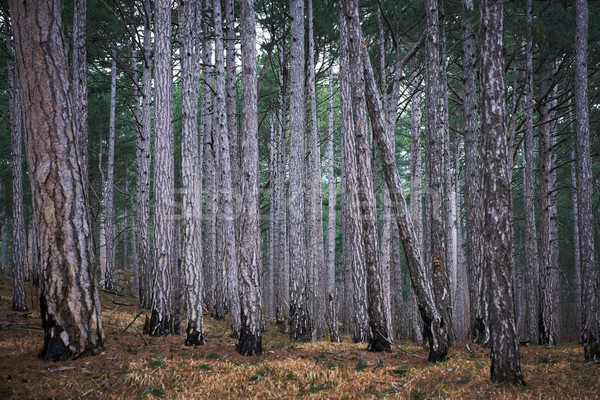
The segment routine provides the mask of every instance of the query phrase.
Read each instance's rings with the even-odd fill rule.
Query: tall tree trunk
[[[111,90],[109,120],[108,154],[106,179],[103,185],[102,201],[103,207],[101,211],[101,223],[105,225],[100,229],[104,234],[104,241],[105,249],[100,260],[102,269],[105,273],[104,280],[104,287],[108,290],[113,290],[113,271],[115,267],[115,239],[114,234],[115,230],[114,203],[114,168],[115,146],[115,134],[116,92],[117,75],[116,68],[116,50],[113,49],[111,53]]]
[[[279,138],[276,127],[279,124],[277,120],[277,110],[270,118],[270,146],[269,169],[269,215],[268,258],[268,267],[265,278],[263,282],[263,290],[265,313],[265,318],[273,318],[275,314],[274,303],[274,281],[276,274],[273,270],[278,267],[278,252],[277,215],[279,204],[277,203],[278,197],[279,184],[278,169],[278,160]]]
[[[439,312],[449,324],[447,328],[451,342],[453,339],[450,296],[448,281],[448,261],[446,257],[446,225],[442,214],[444,206],[443,201],[444,196],[443,177],[443,134],[440,124],[440,65],[438,0],[427,0],[425,4],[427,24],[427,36],[425,41],[427,70],[426,77],[426,135],[427,139],[426,146],[425,168],[426,180],[425,207],[429,222],[429,247],[430,251],[425,261],[431,270],[435,297]]]
[[[342,204],[342,210],[344,221],[343,229],[344,241],[344,258],[348,257],[349,271],[352,277],[352,286],[353,300],[352,307],[345,311],[354,313],[354,326],[353,341],[363,343],[370,340],[367,289],[366,264],[362,227],[359,193],[359,183],[355,129],[353,91],[354,83],[352,73],[356,71],[352,70],[350,55],[351,51],[350,34],[348,25],[349,19],[348,11],[355,11],[346,3],[342,3],[340,10],[340,88],[341,114],[341,130],[343,154],[342,164],[343,172],[343,191],[345,198]]]
[[[9,104],[12,157],[12,257],[12,284],[13,290],[12,309],[16,311],[27,311],[27,306],[24,282],[27,269],[26,246],[26,237],[23,204],[23,181],[22,164],[23,160],[22,145],[22,119],[20,94],[17,88],[16,72],[13,59],[9,58],[7,64],[7,69]],[[7,48],[12,52],[10,39],[7,39]]]
[[[310,219],[309,245],[311,268],[314,278],[313,286],[314,296],[314,323],[317,337],[320,338],[325,333],[326,293],[327,280],[323,278],[327,275],[325,263],[323,234],[322,187],[322,181],[319,137],[318,133],[316,83],[315,70],[315,60],[312,0],[307,0],[308,28],[308,88],[310,104],[310,137],[308,166],[309,195]]]
[[[312,337],[313,316],[310,314],[307,273],[307,260],[304,195],[305,191],[305,110],[304,77],[305,50],[304,41],[304,0],[290,0],[290,14],[291,18],[290,39],[290,139],[290,167],[289,178],[290,182],[289,195],[289,231],[290,253],[290,301],[289,305],[290,311],[289,321],[292,340],[309,341]]]
[[[218,232],[218,242],[220,246],[219,262],[226,272],[227,280],[227,294],[231,328],[231,334],[233,338],[239,338],[241,326],[239,289],[238,284],[238,272],[237,247],[235,235],[235,208],[233,196],[232,160],[230,156],[230,146],[227,126],[226,101],[226,87],[224,57],[224,42],[222,26],[221,5],[221,0],[213,0],[213,16],[215,27],[215,122],[214,126],[217,146],[217,162],[219,183]]]
[[[179,17],[181,44],[182,92],[182,196],[183,231],[182,267],[185,278],[185,284],[184,288],[187,314],[187,322],[185,344],[190,345],[204,344],[203,321],[203,292],[204,286],[202,270],[202,243],[201,232],[202,210],[202,154],[199,150],[198,133],[198,99],[200,72],[200,56],[202,13],[202,0],[185,1],[180,4]]]
[[[527,330],[530,342],[539,343],[539,274],[537,232],[535,218],[534,191],[535,187],[535,174],[533,116],[534,99],[533,94],[533,70],[532,27],[532,0],[527,0],[527,38],[525,52],[525,68],[526,82],[524,100],[524,107],[525,125],[523,154],[524,168],[523,179],[524,201],[525,227],[524,231],[525,237],[525,270],[527,278]]]
[[[588,2],[583,0],[577,0],[575,9],[576,13],[575,20],[576,29],[575,42],[575,101],[576,123],[577,153],[577,191],[579,214],[578,222],[579,226],[581,266],[582,326],[581,339],[584,346],[584,355],[586,360],[595,360],[600,359],[600,322],[598,292],[598,274],[595,256],[593,220],[594,216],[592,196],[592,168],[588,104],[587,46],[588,36]]]
[[[26,136],[28,164],[38,247],[38,259],[41,271],[41,313],[44,332],[44,345],[40,356],[47,360],[57,360],[97,353],[103,348],[104,336],[97,284],[93,273],[92,244],[88,211],[85,206],[87,195],[73,122],[73,109],[69,89],[67,59],[60,1],[30,2],[10,1],[10,10],[13,21],[16,53],[15,57],[18,74],[18,89],[21,95]]]
[[[241,0],[241,24],[240,28],[242,41],[241,45],[242,63],[242,135],[241,200],[240,225],[238,240],[240,244],[240,268],[241,330],[238,351],[243,355],[258,355],[262,353],[262,331],[264,326],[262,297],[260,283],[260,276],[262,255],[260,235],[259,214],[259,195],[258,178],[259,168],[258,145],[257,78],[256,65],[256,26],[254,10],[254,0]]]
[[[173,117],[172,65],[171,42],[171,2],[167,0],[157,0],[155,4],[155,107],[154,180],[154,264],[153,277],[152,310],[149,333],[156,336],[166,335],[170,334],[173,326],[171,275],[175,258],[174,252],[175,240],[175,233],[173,209],[174,197],[174,136],[172,123]]]
[[[575,300],[574,301],[574,317],[577,333],[581,332],[582,328],[582,303],[581,258],[581,249],[579,233],[579,217],[578,208],[577,185],[576,158],[575,149],[574,147],[571,152],[572,161],[571,166],[572,198],[573,220],[573,263],[575,272],[574,281]]]
[[[139,307],[150,308],[151,304],[151,277],[152,273],[150,247],[150,176],[152,117],[151,113],[152,91],[151,55],[152,49],[152,33],[151,29],[152,13],[150,0],[144,0],[144,22],[142,76],[142,127],[136,139],[136,159],[137,221],[138,225],[137,236],[139,263]]]
[[[540,343],[552,346],[558,345],[560,338],[559,314],[560,310],[559,303],[559,295],[558,234],[556,194],[556,155],[553,149],[555,142],[556,128],[554,120],[556,115],[553,109],[556,101],[547,98],[556,94],[550,94],[539,106],[540,117],[539,136],[539,149],[540,157],[539,161],[540,191],[540,274],[541,310]],[[542,92],[546,93],[548,90],[549,80],[548,76],[542,85]]]
[[[333,71],[331,68],[329,78],[328,128],[327,156],[328,160],[328,200],[326,256],[327,254],[326,275],[327,311],[327,315],[331,341],[339,341],[338,322],[336,310],[336,303],[337,295],[335,285],[335,253],[336,231],[336,207],[337,185],[337,178],[335,174],[334,137],[334,132],[333,125],[334,121],[333,106]]]
[[[524,384],[519,361],[519,351],[515,323],[513,301],[512,278],[513,261],[512,256],[512,237],[510,207],[510,192],[511,182],[505,124],[505,94],[503,48],[503,4],[501,0],[482,0],[480,4],[480,74],[483,152],[484,200],[485,207],[484,218],[484,275],[488,288],[495,288],[488,291],[489,316],[491,355],[491,380],[495,382],[507,382],[517,384]]]
[[[74,118],[74,127],[77,140],[77,145],[80,153],[82,166],[83,167],[82,174],[85,180],[85,184],[89,185],[88,172],[88,153],[87,149],[88,141],[88,110],[87,69],[86,28],[87,0],[75,0],[73,7],[74,11],[73,18],[73,34],[72,77],[73,110]]]
[[[391,136],[385,130],[390,128],[386,123],[370,60],[364,46],[362,54],[364,60],[366,91],[366,98],[375,138],[380,152],[385,180],[389,190],[393,213],[398,226],[406,257],[413,287],[422,319],[424,323],[424,334],[430,345],[429,362],[441,361],[445,359],[452,340],[448,331],[451,326],[451,322],[446,320],[444,315],[439,313],[435,300],[432,285],[421,257],[420,246],[409,215],[402,185],[388,138]]]

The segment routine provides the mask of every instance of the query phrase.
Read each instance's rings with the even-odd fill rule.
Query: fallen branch
[[[127,326],[127,327],[122,330],[120,334],[122,335],[130,326],[131,328],[131,326],[143,312],[144,311],[140,311],[131,322]]]

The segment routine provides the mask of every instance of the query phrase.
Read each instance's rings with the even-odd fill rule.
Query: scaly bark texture
[[[487,282],[488,291],[491,356],[491,380],[495,382],[505,382],[517,384],[524,384],[520,366],[518,340],[516,332],[513,301],[512,278],[513,263],[512,254],[512,237],[510,209],[510,198],[511,178],[509,174],[507,139],[505,124],[505,95],[503,47],[503,0],[481,0],[480,5],[480,20],[479,33],[481,42],[480,51],[480,73],[482,128],[483,180],[485,210],[484,215],[484,278]]]
[[[198,98],[200,74],[200,55],[202,12],[202,0],[197,0],[181,2],[179,14],[181,49],[182,87],[182,194],[183,233],[182,267],[185,278],[184,290],[187,313],[187,322],[185,344],[190,345],[204,344],[203,321],[203,289],[201,228],[202,214],[202,154],[199,150],[198,135]]]
[[[238,281],[238,267],[237,246],[235,234],[235,208],[233,195],[232,160],[230,156],[230,145],[227,125],[226,102],[226,87],[224,57],[224,41],[222,25],[221,0],[213,0],[213,16],[215,28],[215,80],[214,119],[215,139],[217,144],[218,196],[218,213],[217,218],[218,228],[218,242],[220,250],[218,262],[226,272],[227,282],[227,294],[232,338],[239,338],[241,326],[240,303]]]
[[[444,203],[443,170],[443,132],[440,125],[440,64],[438,0],[426,0],[425,6],[427,25],[427,33],[425,43],[427,72],[425,78],[426,131],[425,162],[426,185],[425,202],[426,215],[429,222],[429,251],[424,264],[430,268],[437,307],[444,320],[449,324],[447,328],[450,340],[453,341],[450,295],[448,281],[448,262],[446,255],[446,225],[443,216]]]
[[[150,0],[144,0],[144,7],[143,60],[142,67],[142,127],[136,139],[136,161],[137,219],[138,227],[137,234],[139,273],[139,303],[141,308],[149,308],[151,304],[151,278],[150,231],[150,176],[152,117],[151,113],[152,79],[151,67],[152,35],[151,29],[152,13]]]
[[[581,281],[581,250],[579,234],[579,221],[577,189],[577,183],[576,160],[575,149],[573,148],[571,152],[571,157],[572,161],[570,169],[571,174],[572,190],[573,228],[573,262],[575,273],[573,285],[574,285],[575,298],[574,301],[575,305],[574,308],[575,314],[574,318],[576,325],[577,332],[581,332],[582,326],[582,322],[581,318],[582,314]],[[570,120],[573,120],[571,115]]]
[[[537,235],[535,216],[534,194],[535,184],[535,173],[533,117],[534,100],[533,95],[533,70],[532,27],[532,10],[531,0],[527,0],[527,37],[525,51],[525,71],[526,81],[524,97],[524,110],[525,124],[523,155],[524,166],[523,179],[525,225],[524,233],[525,251],[525,271],[527,279],[527,329],[529,340],[533,343],[539,343],[539,269]]]
[[[155,102],[154,183],[154,256],[153,283],[150,326],[149,331],[150,335],[160,336],[170,334],[173,328],[171,277],[174,262],[175,232],[173,209],[174,197],[174,155],[173,108],[171,36],[171,2],[167,0],[158,0],[155,4]]]
[[[14,23],[15,57],[18,74],[18,89],[21,94],[26,136],[27,157],[33,206],[33,216],[36,228],[41,280],[40,302],[45,344],[39,356],[47,360],[58,360],[98,353],[103,348],[104,336],[97,283],[93,275],[91,230],[88,212],[85,206],[87,195],[73,122],[73,108],[69,91],[68,62],[62,18],[62,7],[60,1],[32,2],[10,1],[10,13]]]
[[[242,65],[242,117],[241,121],[242,127],[241,155],[243,161],[241,165],[241,208],[238,240],[240,244],[239,270],[240,274],[241,318],[241,329],[238,347],[238,351],[243,355],[258,355],[262,353],[262,331],[264,326],[262,297],[260,283],[261,262],[262,256],[258,204],[259,198],[258,175],[259,170],[258,143],[257,82],[256,57],[256,26],[254,10],[254,0],[241,0],[241,23],[240,28],[242,41],[241,45]]]
[[[306,236],[304,195],[305,191],[305,110],[304,77],[305,52],[304,39],[304,0],[290,0],[290,14],[291,18],[290,37],[290,142],[289,201],[289,222],[290,266],[289,282],[290,286],[289,319],[291,336],[292,340],[305,341],[311,340],[313,324],[310,312],[308,289]]]
[[[592,194],[592,166],[588,106],[587,46],[588,36],[588,2],[584,0],[577,0],[575,9],[576,13],[575,20],[576,29],[575,42],[575,100],[577,152],[577,190],[579,213],[579,230],[581,265],[582,327],[581,338],[584,348],[584,355],[586,360],[600,360],[600,323],[598,285],[598,270],[595,262],[594,237],[594,216]]]
[[[22,164],[23,160],[22,143],[22,118],[20,98],[16,80],[16,72],[13,59],[8,58],[7,65],[8,91],[9,101],[10,125],[12,156],[12,259],[12,286],[13,290],[12,309],[16,311],[27,311],[27,306],[24,282],[27,269],[27,248],[23,204],[23,179]],[[9,38],[7,44],[10,50],[12,46]]]
[[[352,293],[352,305],[345,304],[345,312],[352,315],[354,328],[353,337],[354,342],[365,343],[370,339],[368,313],[366,271],[366,262],[364,254],[364,243],[362,239],[362,226],[359,199],[359,187],[356,154],[356,139],[354,133],[355,126],[352,96],[353,80],[350,59],[350,45],[348,27],[348,15],[344,4],[340,9],[340,93],[341,115],[342,161],[342,213],[343,223],[342,227],[344,244],[343,249],[345,269],[345,276],[352,276],[352,285],[345,285],[345,293]],[[350,318],[345,319],[348,323]]]
[[[87,186],[88,182],[88,153],[87,149],[88,141],[88,101],[87,78],[86,25],[87,0],[75,0],[73,3],[74,14],[73,15],[73,34],[72,77],[72,89],[74,122],[78,148],[81,156],[82,172]]]
[[[402,241],[414,292],[416,297],[419,310],[424,323],[424,335],[430,346],[429,361],[434,362],[442,361],[446,358],[448,350],[451,344],[449,329],[451,329],[451,321],[447,321],[444,316],[438,312],[434,295],[433,287],[422,260],[419,242],[410,218],[401,180],[396,166],[395,159],[389,139],[390,135],[385,132],[388,128],[381,103],[369,57],[364,45],[362,51],[365,73],[366,98],[375,139],[379,148],[385,180],[389,190],[393,213],[397,223]]]
[[[313,304],[315,332],[319,339],[325,332],[326,301],[325,297],[327,280],[323,278],[327,275],[325,264],[323,231],[321,159],[318,130],[315,66],[315,59],[312,0],[307,0],[308,34],[308,75],[307,80],[310,105],[310,118],[308,166],[309,216],[309,234],[310,268],[314,278],[312,283],[314,294]]]

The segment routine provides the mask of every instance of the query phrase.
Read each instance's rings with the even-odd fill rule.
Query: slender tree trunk
[[[109,123],[108,152],[106,180],[103,185],[102,204],[103,204],[101,220],[101,224],[105,225],[100,229],[104,234],[104,241],[105,249],[100,260],[102,269],[105,273],[104,280],[104,287],[108,290],[113,290],[113,271],[115,267],[115,243],[114,232],[115,221],[114,212],[114,168],[115,146],[115,134],[116,92],[117,75],[116,68],[116,50],[113,49],[111,53],[111,95],[110,100]]]
[[[443,216],[443,158],[443,133],[439,123],[440,117],[440,77],[439,33],[438,0],[427,0],[425,4],[427,20],[426,57],[427,64],[426,83],[426,151],[425,173],[427,177],[426,182],[425,205],[429,223],[429,245],[430,251],[424,264],[431,267],[434,292],[437,306],[445,321],[449,323],[448,330],[450,340],[453,340],[450,297],[448,281],[448,261],[446,257],[446,226]]]
[[[488,288],[495,288],[488,291],[489,316],[491,355],[491,380],[495,382],[507,382],[517,384],[525,384],[520,367],[518,341],[516,333],[513,302],[512,277],[513,262],[512,255],[512,237],[510,207],[510,196],[511,178],[509,174],[507,139],[505,124],[505,96],[503,48],[503,5],[501,0],[482,0],[480,4],[480,75],[483,148],[484,204],[486,205],[484,215],[484,275]]]
[[[353,303],[348,312],[354,312],[354,328],[353,341],[362,343],[370,341],[367,289],[366,264],[362,227],[359,193],[359,183],[355,128],[353,90],[355,85],[352,74],[356,71],[352,70],[350,52],[351,54],[350,34],[348,25],[351,14],[346,14],[350,11],[355,12],[351,5],[346,2],[341,4],[340,13],[340,63],[341,129],[343,152],[343,191],[345,198],[343,205],[342,212],[345,217],[343,229],[344,239],[344,258],[348,257],[349,271],[352,277],[352,283]],[[363,124],[362,129],[366,129]]]
[[[385,132],[389,128],[385,122],[384,112],[381,103],[369,57],[364,46],[362,55],[363,55],[365,71],[366,93],[366,98],[375,138],[380,151],[384,175],[390,194],[392,208],[400,233],[407,261],[413,288],[424,324],[424,334],[430,345],[429,362],[435,362],[445,360],[452,339],[448,330],[451,326],[451,321],[446,320],[444,315],[439,313],[434,297],[432,285],[421,258],[420,245],[411,222],[399,175],[389,141],[390,135]]]
[[[2,227],[0,231],[1,241],[1,255],[0,259],[5,273],[5,276],[8,276],[7,250],[8,249],[7,240],[6,225],[6,221],[4,221],[2,225]]]
[[[204,344],[203,321],[203,289],[201,228],[202,214],[202,154],[199,150],[198,133],[198,99],[200,72],[200,57],[202,10],[202,0],[185,1],[180,4],[179,15],[181,46],[182,90],[182,191],[183,236],[182,267],[185,278],[185,284],[184,289],[187,313],[187,322],[185,344],[190,345]]]
[[[533,56],[531,26],[532,20],[531,0],[527,0],[527,38],[525,52],[525,69],[526,81],[524,101],[524,108],[525,124],[523,158],[524,164],[523,182],[525,225],[524,233],[525,237],[525,268],[527,279],[527,315],[528,325],[527,330],[530,342],[539,343],[539,272],[537,238],[537,232],[535,218],[534,193],[535,185],[535,174],[533,118],[533,108],[534,104],[533,91]]]
[[[274,270],[278,265],[278,254],[277,215],[279,204],[277,203],[278,197],[279,184],[278,169],[278,160],[279,138],[276,127],[278,123],[276,115],[277,111],[271,116],[270,123],[270,147],[269,170],[269,215],[268,260],[268,268],[266,273],[266,277],[263,283],[264,303],[266,318],[273,318],[275,314],[274,287],[274,281],[276,274]]]
[[[329,78],[328,128],[327,156],[328,160],[328,199],[326,256],[327,254],[326,273],[327,313],[328,322],[330,334],[330,341],[340,341],[336,309],[336,303],[337,295],[335,285],[335,265],[336,215],[337,178],[335,175],[334,137],[333,90],[333,71],[331,68]]]
[[[310,132],[309,155],[309,190],[310,224],[309,241],[310,259],[312,263],[311,269],[315,278],[313,283],[314,299],[314,321],[317,337],[320,338],[325,333],[326,293],[327,280],[322,278],[328,275],[325,264],[323,233],[322,192],[321,193],[322,183],[320,149],[318,132],[315,66],[313,20],[313,13],[312,0],[307,0],[308,22],[308,83],[310,106]]]
[[[171,43],[171,2],[167,0],[158,0],[155,4],[155,110],[154,178],[154,266],[153,275],[152,312],[149,331],[150,335],[160,336],[170,334],[173,327],[171,275],[175,258],[174,252],[175,240],[175,233],[173,209],[174,197],[174,138],[172,122],[173,118],[172,64]]]
[[[141,308],[151,308],[151,279],[152,273],[150,247],[150,177],[152,117],[151,113],[152,89],[151,57],[152,47],[151,39],[152,35],[151,29],[152,13],[150,0],[144,0],[144,7],[143,62],[142,73],[142,127],[136,139],[136,159],[137,221],[138,225],[137,236],[139,263],[139,303]]]
[[[230,156],[231,147],[229,141],[227,126],[226,101],[226,86],[224,60],[224,42],[222,26],[221,5],[221,0],[213,0],[213,16],[215,27],[215,122],[214,126],[217,146],[217,161],[219,185],[218,230],[218,241],[221,247],[218,261],[226,272],[227,280],[227,294],[231,328],[231,334],[233,338],[239,338],[241,326],[239,289],[238,284],[238,265],[235,232],[235,208],[233,196],[232,167],[232,160]]]
[[[12,286],[13,290],[12,309],[16,311],[27,311],[27,306],[24,282],[27,269],[27,261],[26,254],[27,248],[23,204],[23,181],[22,164],[23,160],[22,143],[22,119],[20,94],[17,88],[16,72],[13,60],[9,58],[7,69],[9,104],[12,157],[12,268]],[[12,46],[9,38],[6,44],[10,52]]]
[[[582,328],[582,322],[581,318],[582,314],[582,300],[581,296],[582,292],[581,269],[581,250],[579,232],[579,217],[578,208],[577,185],[576,159],[575,148],[572,148],[571,155],[572,160],[571,167],[572,194],[573,222],[573,262],[575,273],[574,282],[573,282],[575,294],[574,307],[575,314],[574,315],[577,333],[581,332]]]
[[[240,28],[242,41],[241,45],[242,63],[242,134],[241,200],[240,225],[238,240],[240,244],[240,268],[241,330],[238,351],[243,355],[258,355],[262,353],[262,331],[264,326],[262,297],[260,283],[260,276],[262,255],[260,235],[259,214],[259,195],[258,178],[259,168],[258,145],[257,78],[256,63],[256,26],[254,10],[254,0],[241,0],[241,24]]]
[[[18,89],[21,94],[26,136],[28,164],[38,247],[38,259],[41,271],[41,313],[44,332],[44,346],[40,355],[45,360],[57,360],[97,353],[103,348],[104,336],[98,291],[92,267],[92,246],[89,215],[86,206],[86,190],[73,122],[73,109],[69,92],[68,69],[60,2],[28,2],[10,1],[10,11],[13,21],[16,53],[15,57],[18,74]]]
[[[539,162],[540,190],[540,274],[541,310],[540,343],[552,346],[558,345],[560,338],[560,328],[558,319],[560,310],[559,303],[558,235],[556,193],[556,156],[553,149],[556,141],[554,137],[556,133],[554,120],[556,115],[552,109],[556,101],[545,99],[539,107],[540,116],[539,137],[539,146],[540,158]],[[549,80],[547,77],[542,86],[542,92],[547,92]]]
[[[290,261],[290,272],[289,276],[290,288],[290,331],[292,340],[305,341],[311,340],[312,334],[313,317],[310,313],[307,273],[307,260],[304,195],[305,191],[305,110],[304,77],[305,50],[304,41],[304,0],[290,0],[290,14],[291,18],[290,39],[291,43],[290,52],[290,156],[289,223]]]
[[[576,121],[577,155],[577,192],[579,217],[578,215],[580,246],[581,266],[582,326],[581,339],[584,346],[584,355],[586,360],[595,360],[600,359],[600,322],[598,292],[598,272],[595,260],[594,233],[593,223],[594,216],[592,196],[592,168],[588,106],[587,44],[588,38],[588,1],[577,0],[575,9],[576,13],[575,58],[575,99]]]

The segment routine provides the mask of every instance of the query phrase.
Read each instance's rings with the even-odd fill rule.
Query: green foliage
[[[148,367],[153,369],[158,368],[162,368],[164,361],[164,357],[160,356],[156,356],[158,357],[155,357],[147,363]]]
[[[205,358],[212,359],[217,359],[220,357],[219,353],[215,350],[210,350],[205,354]]]
[[[201,370],[207,371],[211,371],[212,370],[212,366],[210,364],[204,363],[202,363],[197,367]]]
[[[367,360],[365,358],[361,357],[360,356],[357,360],[357,363],[355,367],[355,371],[361,371],[365,369],[369,365]]]

